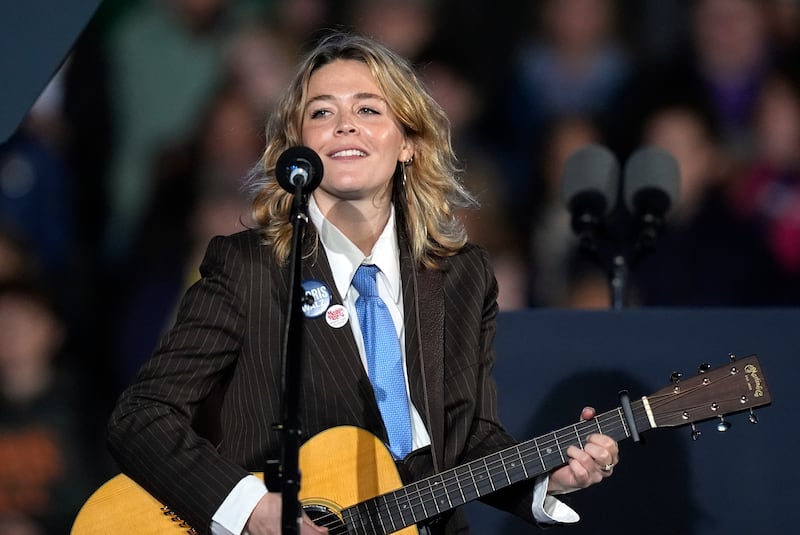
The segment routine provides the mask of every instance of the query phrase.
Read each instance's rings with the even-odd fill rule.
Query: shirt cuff
[[[536,478],[534,487],[532,507],[532,513],[537,522],[544,524],[569,523],[577,523],[580,519],[579,514],[563,502],[552,496],[547,494],[547,489],[550,476],[544,475]]]
[[[249,475],[240,480],[223,502],[212,517],[211,528],[212,535],[242,535],[248,519],[257,504],[267,492],[264,482],[255,476]]]

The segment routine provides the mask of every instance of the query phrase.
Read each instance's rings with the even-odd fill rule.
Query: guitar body
[[[381,494],[400,488],[402,483],[391,455],[381,441],[370,433],[360,428],[344,426],[330,429],[316,435],[302,446],[298,455],[302,480],[298,498],[313,519],[317,510],[322,509],[337,516],[340,511]],[[120,474],[108,481],[91,496],[81,509],[72,528],[72,535],[163,535],[187,533],[190,527],[164,509],[163,505],[124,474]],[[398,532],[404,535],[413,535],[419,533],[413,525]]]

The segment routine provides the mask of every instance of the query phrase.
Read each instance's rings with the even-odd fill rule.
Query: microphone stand
[[[302,308],[305,298],[300,279],[301,275],[302,243],[303,230],[308,221],[307,195],[302,193],[303,184],[297,184],[295,188],[291,217],[293,232],[289,261],[290,271],[287,321],[284,333],[284,345],[282,359],[282,421],[274,426],[282,432],[282,447],[280,464],[277,468],[277,474],[282,500],[282,535],[298,534],[303,512],[298,499],[300,485],[299,450],[302,432],[300,428],[298,404],[301,376],[300,360],[302,355],[303,342],[302,335],[303,319]],[[273,477],[276,470],[272,467]]]
[[[627,303],[630,269],[635,266],[654,250],[654,244],[664,228],[664,219],[647,213],[641,220],[637,227],[637,237],[633,246],[625,247],[618,246],[618,250],[601,252],[599,241],[601,227],[599,220],[585,215],[576,220],[574,227],[579,236],[579,250],[590,258],[604,269],[608,276],[611,301],[611,309],[620,310],[626,307]],[[612,241],[606,236],[606,241]]]
[[[626,259],[623,254],[615,254],[612,260],[612,264],[610,281],[611,301],[611,308],[615,310],[622,310],[626,305],[626,300],[628,284],[628,275],[629,273]]]
[[[611,241],[609,236],[604,235],[603,228],[599,217],[593,214],[585,213],[573,213],[572,226],[579,238],[579,250],[603,269],[608,277],[611,302],[611,308],[617,310],[623,309],[627,304],[627,297],[629,272],[627,258],[623,252],[615,252],[601,251],[599,244],[601,236],[606,239],[603,241]]]

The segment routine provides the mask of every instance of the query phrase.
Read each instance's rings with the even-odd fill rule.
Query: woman
[[[406,62],[384,47],[363,37],[336,33],[324,39],[304,60],[269,123],[262,177],[253,180],[253,211],[260,228],[212,240],[201,267],[202,279],[187,292],[174,325],[118,403],[109,426],[111,448],[122,469],[158,499],[170,505],[199,532],[264,534],[280,532],[281,497],[249,474],[280,455],[280,435],[272,426],[280,420],[281,388],[280,358],[287,296],[291,197],[275,182],[274,169],[278,158],[289,146],[306,145],[318,153],[325,169],[321,185],[309,198],[310,225],[303,239],[303,281],[324,289],[323,313],[305,313],[299,412],[305,438],[338,426],[355,426],[371,432],[385,441],[413,481],[514,444],[497,419],[494,382],[491,378],[497,288],[485,251],[468,244],[453,210],[472,201],[455,177],[456,163],[450,146],[447,120]],[[361,331],[360,296],[353,280],[362,264],[377,265],[376,285],[397,333],[402,359],[401,386],[407,424],[402,429],[414,454],[396,447],[393,425],[381,414],[384,389],[372,390],[369,345]],[[549,520],[542,507],[564,520],[563,505],[549,495],[586,487],[608,476],[618,457],[615,441],[597,433],[581,448],[568,449],[569,463],[536,483],[537,499],[532,499],[533,483],[514,485],[489,500],[530,520]],[[216,445],[191,428],[196,409],[217,386],[224,391],[218,419],[222,437]],[[453,533],[466,528],[462,514],[446,512],[428,527],[432,533]],[[325,533],[305,516],[300,533]]]

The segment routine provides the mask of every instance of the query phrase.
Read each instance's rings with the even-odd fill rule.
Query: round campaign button
[[[342,327],[348,322],[349,316],[346,308],[342,305],[336,304],[338,305],[332,305],[326,312],[326,321],[331,327],[338,328]]]
[[[302,310],[305,316],[309,318],[314,318],[323,314],[327,309],[331,301],[331,292],[324,283],[313,279],[309,279],[302,282],[301,285],[304,291],[304,300],[302,306]]]

